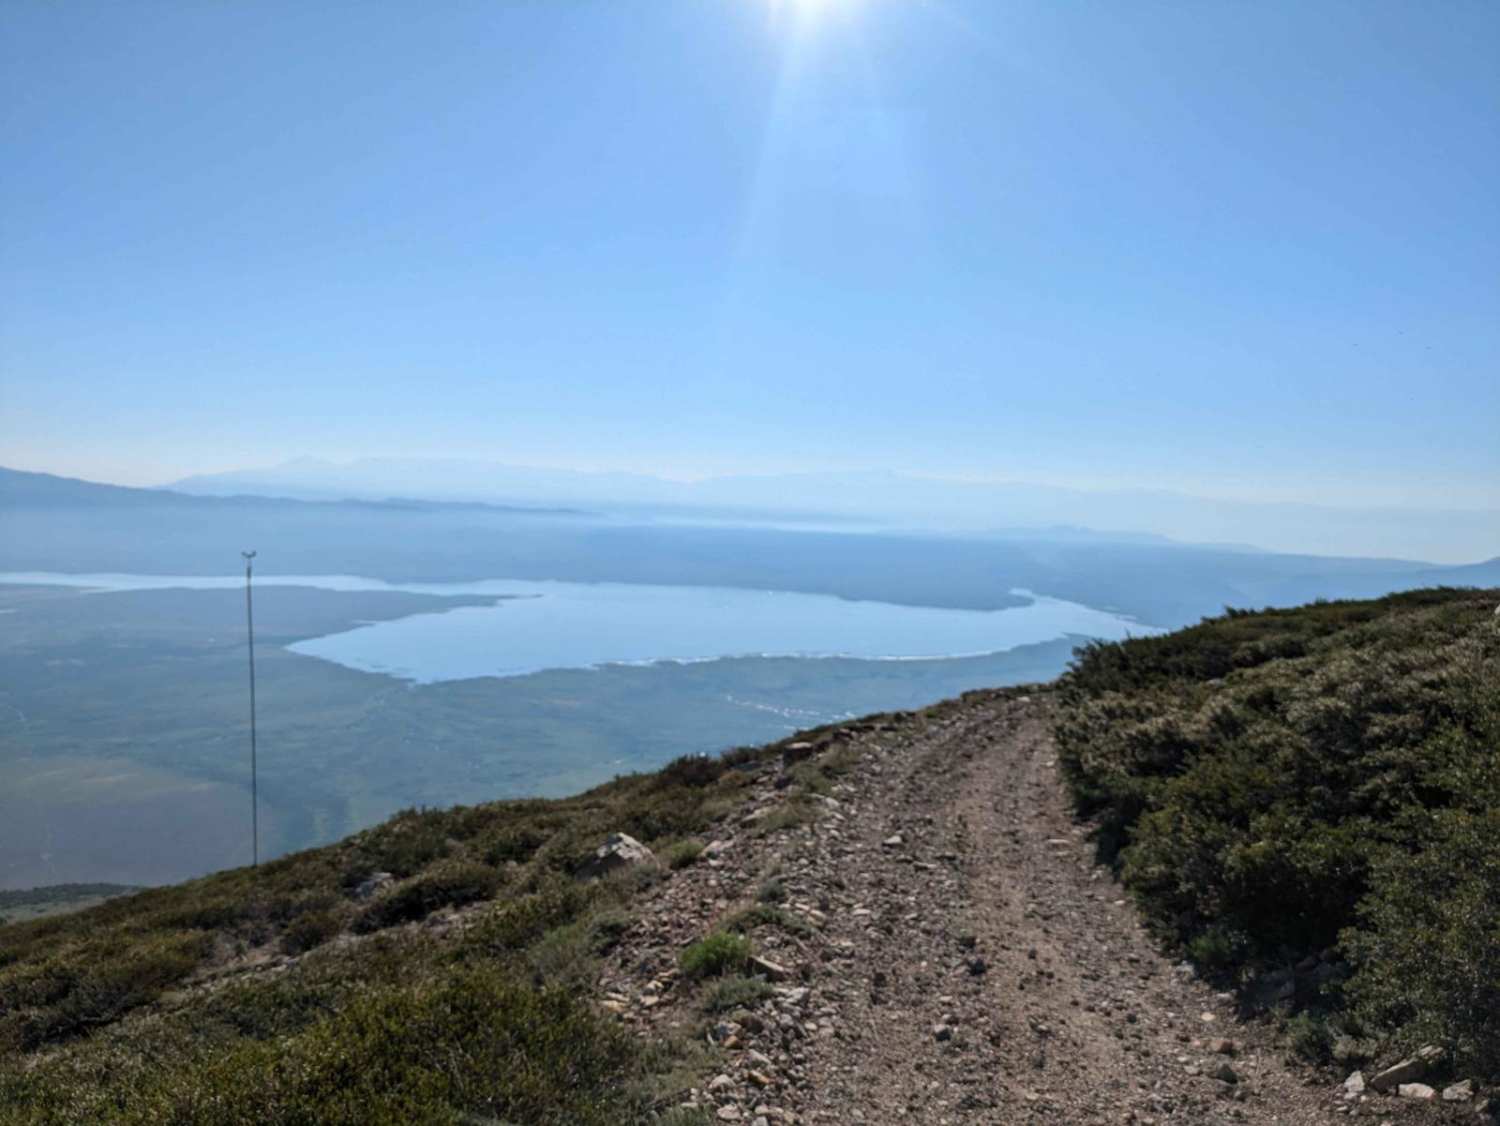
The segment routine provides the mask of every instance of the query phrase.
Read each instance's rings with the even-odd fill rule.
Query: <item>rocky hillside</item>
[[[1456,945],[1436,947],[1482,1000],[1500,946],[1499,898],[1469,891],[1488,877],[1495,835],[1475,841],[1448,832],[1462,795],[1421,773],[1400,787],[1427,813],[1392,810],[1417,836],[1381,839],[1351,900],[1357,938],[1271,914],[1271,930],[1225,944],[1226,921],[1259,918],[1236,898],[1260,885],[1222,880],[1236,849],[1301,856],[1310,825],[1287,817],[1253,835],[1208,780],[1229,775],[1209,721],[1183,725],[1190,749],[1133,782],[1132,749],[1168,722],[1176,699],[1195,716],[1218,695],[1259,697],[1244,681],[1285,665],[1287,721],[1309,741],[1270,775],[1321,752],[1327,733],[1353,730],[1349,719],[1299,725],[1317,701],[1346,699],[1319,672],[1356,653],[1353,665],[1399,687],[1401,669],[1440,696],[1494,660],[1495,594],[1436,594],[1271,615],[1234,616],[1173,637],[1085,652],[1061,687],[978,693],[919,712],[811,731],[773,746],[684,761],[565,800],[411,812],[342,844],[0,930],[0,1122],[182,1123],[1279,1123],[1478,1120],[1488,1089],[1484,1051],[1432,1009],[1464,987],[1405,991],[1406,1008],[1339,992],[1375,964],[1408,982],[1413,964],[1370,962],[1403,947],[1400,927],[1460,925],[1469,962]],[[1448,761],[1480,792],[1485,761],[1455,751],[1496,682],[1477,677],[1478,712],[1455,707],[1430,732],[1406,700],[1361,729],[1448,740]],[[1155,837],[1185,820],[1197,831],[1174,888],[1201,886],[1191,919],[1162,907]],[[1424,881],[1464,909],[1424,913],[1407,895],[1382,896],[1404,855]],[[1297,793],[1347,788],[1347,778],[1294,774]],[[1350,1041],[1298,1060],[1316,1020],[1316,1043]],[[1305,911],[1288,882],[1283,915]]]

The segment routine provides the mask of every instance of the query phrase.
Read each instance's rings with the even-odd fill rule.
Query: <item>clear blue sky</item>
[[[1500,505],[1500,5],[1487,2],[1084,3],[929,0],[349,3],[140,3],[9,0],[0,9],[0,363],[0,463],[135,483],[301,456],[440,455],[678,474],[853,467],[1086,484],[1144,484],[1226,495],[1463,505]]]

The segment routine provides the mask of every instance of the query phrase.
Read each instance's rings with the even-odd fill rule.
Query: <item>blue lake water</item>
[[[1030,604],[991,612],[845,600],[831,596],[729,588],[506,580],[435,584],[394,584],[351,576],[256,576],[257,585],[298,585],[333,590],[392,590],[444,595],[491,595],[505,599],[491,607],[463,607],[375,623],[290,645],[295,652],[422,683],[487,676],[516,676],[547,669],[753,656],[840,657],[886,660],[928,660],[993,653],[1068,636],[1116,639],[1160,632],[1120,616],[1076,603],[1023,592]],[[206,577],[0,573],[0,582],[64,584],[105,590],[234,587],[244,582],[242,576]]]

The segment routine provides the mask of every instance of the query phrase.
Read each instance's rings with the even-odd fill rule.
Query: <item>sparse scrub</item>
[[[695,840],[686,840],[674,844],[664,851],[663,858],[668,867],[673,870],[680,870],[694,864],[701,856],[704,846],[702,842]]]
[[[354,931],[363,933],[402,923],[420,920],[439,908],[462,905],[490,897],[501,886],[502,878],[494,868],[472,862],[447,862],[394,887],[371,902],[355,920]]]
[[[751,941],[741,935],[720,932],[711,935],[685,948],[679,956],[679,963],[684,974],[691,978],[702,978],[720,976],[741,971],[748,963],[752,953]]]
[[[280,941],[283,952],[294,955],[302,954],[330,940],[342,931],[344,923],[343,913],[336,910],[326,910],[306,913],[291,921],[283,931]]]
[[[666,856],[678,841],[685,857],[716,818],[736,809],[766,751],[750,749],[717,759],[682,763],[667,777],[633,774],[568,800],[507,802],[448,810],[410,810],[346,841],[168,888],[150,889],[68,914],[11,924],[0,931],[0,1121],[108,1123],[393,1122],[475,1120],[645,1124],[698,1077],[696,1050],[675,1041],[637,1045],[588,1005],[596,959],[618,943],[635,918],[631,903],[661,873],[652,866],[582,885],[570,874],[612,831],[627,831]],[[169,1007],[151,1005],[201,972],[270,949],[300,956],[284,973],[247,975],[217,989],[182,993]],[[456,935],[398,926],[440,908],[490,899],[504,885],[508,892]],[[391,872],[397,882],[362,903],[352,896],[374,872]],[[744,963],[715,945],[700,968],[709,977]],[[746,940],[727,935],[733,948],[749,951]],[[353,941],[330,944],[347,927]]]
[[[816,813],[811,802],[802,796],[794,796],[781,803],[778,807],[756,822],[752,831],[757,835],[764,835],[805,825],[815,819]]]
[[[784,884],[778,879],[773,878],[763,883],[757,892],[757,900],[764,904],[778,904],[784,902],[787,898],[787,892]]]
[[[711,1013],[722,1013],[755,1005],[773,994],[773,988],[762,978],[736,975],[726,977],[716,982],[705,991],[702,1002],[703,1009]]]
[[[777,927],[791,934],[804,935],[812,933],[812,926],[805,919],[774,905],[761,903],[743,909],[731,915],[723,921],[722,929],[737,933],[749,933],[761,927],[770,926]]]

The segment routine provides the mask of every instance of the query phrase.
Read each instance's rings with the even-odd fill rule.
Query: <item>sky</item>
[[[1500,507],[1500,4],[1484,2],[1008,2],[1004,0],[695,0],[406,4],[4,1],[0,23],[0,464],[133,484],[305,457],[436,456],[677,476],[868,468],[972,479],[1159,488],[1230,497],[1429,507]]]

